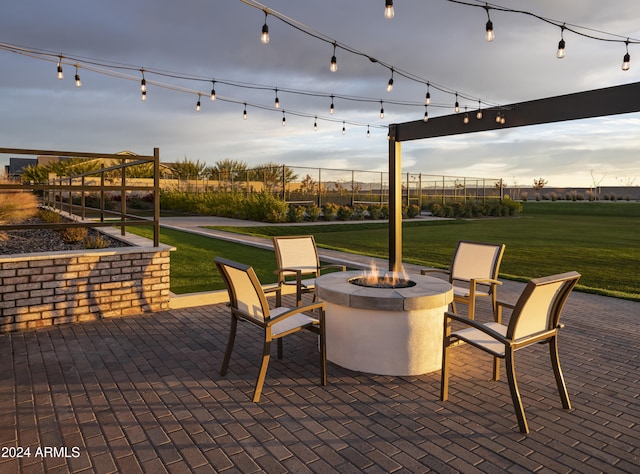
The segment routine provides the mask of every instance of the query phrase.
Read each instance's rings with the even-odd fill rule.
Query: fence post
[[[122,157],[121,166],[122,164],[121,173],[121,213],[120,220],[124,223],[126,216],[126,189],[125,191],[126,183],[126,159]],[[121,227],[121,235],[124,236],[126,235],[126,226],[123,224]]]
[[[321,168],[318,168],[318,182],[317,199],[318,207],[321,208],[322,206],[322,201],[321,197],[322,191],[322,183],[321,172]]]
[[[153,233],[154,247],[159,247],[160,225],[160,165],[159,148],[154,148],[154,202]]]

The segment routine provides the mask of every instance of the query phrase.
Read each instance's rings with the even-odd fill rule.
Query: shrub
[[[385,205],[381,207],[381,219],[387,220],[389,217],[389,206],[387,205]]]
[[[348,206],[340,206],[337,210],[337,219],[341,221],[346,221],[350,220],[353,214],[353,209]]]
[[[378,220],[382,218],[382,207],[384,206],[373,204],[372,204],[367,207],[367,211],[370,218],[376,220]]]
[[[364,220],[366,215],[367,207],[362,204],[358,204],[354,206],[353,205],[351,219],[356,220]]]
[[[99,235],[97,236],[90,236],[92,235],[86,237],[83,241],[83,245],[85,249],[96,249],[105,248],[109,247],[109,240]]]
[[[416,217],[420,214],[421,210],[419,206],[415,204],[411,204],[407,209],[407,217],[410,218],[414,218]]]
[[[303,222],[305,214],[305,209],[303,206],[295,205],[289,205],[287,211],[287,222]]]
[[[331,203],[327,203],[324,207],[324,219],[327,221],[332,221],[336,220],[339,207],[338,205]]]
[[[321,213],[321,208],[316,205],[311,205],[313,206],[308,206],[306,209],[306,219],[309,221],[313,222],[317,221]]]
[[[34,194],[24,192],[8,190],[9,191],[0,191],[0,223],[20,223],[36,215],[38,210],[38,199]]]
[[[63,220],[61,215],[55,211],[47,210],[42,209],[37,212],[37,217],[46,223],[59,223]]]
[[[74,243],[82,241],[86,238],[88,233],[87,228],[81,227],[69,227],[60,231],[62,239],[65,243]]]

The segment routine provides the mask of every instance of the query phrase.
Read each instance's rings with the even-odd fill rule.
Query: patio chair
[[[457,313],[456,303],[468,304],[468,317],[473,320],[475,316],[476,297],[490,297],[495,321],[497,313],[496,296],[497,285],[503,284],[498,280],[499,268],[505,248],[505,244],[459,241],[455,250],[449,270],[433,269],[422,269],[420,274],[425,275],[432,273],[446,273],[454,288],[454,298],[452,302],[452,311]]]
[[[463,341],[494,356],[494,380],[499,380],[499,359],[505,359],[506,371],[512,399],[521,433],[529,433],[528,426],[516,380],[514,361],[515,351],[535,343],[549,344],[550,358],[563,408],[570,410],[571,406],[560,364],[558,350],[558,332],[563,326],[559,321],[565,302],[580,277],[576,271],[529,280],[515,305],[498,301],[498,319],[494,322],[481,323],[451,312],[445,312],[441,383],[441,401],[448,400],[448,364],[450,347],[458,341]],[[510,308],[512,311],[508,325],[502,325],[502,307]],[[462,323],[468,327],[451,332],[451,321]]]
[[[282,338],[288,335],[303,329],[311,330],[319,335],[321,375],[321,384],[326,386],[326,353],[324,315],[325,302],[318,302],[293,309],[285,307],[278,307],[270,309],[265,293],[252,267],[225,259],[217,256],[214,261],[224,280],[229,294],[231,314],[231,326],[226,349],[220,373],[224,377],[227,372],[236,334],[238,320],[248,321],[262,330],[263,347],[262,360],[253,395],[253,402],[259,401],[270,358],[271,340],[277,340],[277,350],[278,358],[282,360],[283,352]],[[318,318],[302,313],[317,310]],[[270,290],[279,292],[280,288],[276,287]]]
[[[343,265],[332,265],[320,266],[317,249],[313,235],[304,235],[300,236],[287,236],[273,237],[273,243],[275,251],[278,269],[274,272],[278,274],[278,286],[291,285],[296,285],[296,303],[299,307],[302,303],[302,295],[306,293],[314,293],[313,301],[316,301],[315,288],[315,278],[320,276],[321,272],[328,269],[337,269],[343,271],[347,268]],[[302,278],[311,274],[312,278]]]

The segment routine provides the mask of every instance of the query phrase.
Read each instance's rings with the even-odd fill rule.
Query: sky
[[[333,46],[268,15],[270,43],[259,42],[265,13],[240,0],[25,0],[5,3],[0,21],[0,43],[51,53],[48,61],[0,49],[0,143],[2,147],[114,153],[124,150],[150,155],[157,146],[163,163],[186,159],[211,165],[225,159],[242,161],[253,167],[271,161],[299,167],[385,171],[388,165],[387,125],[422,119],[424,113],[425,81],[461,95],[460,107],[467,107],[473,120],[478,104],[507,104],[640,81],[640,45],[629,44],[630,70],[621,71],[625,38],[640,39],[640,3],[636,0],[539,0],[502,0],[495,5],[528,12],[562,23],[588,28],[587,33],[619,41],[596,41],[565,30],[566,56],[560,60],[555,57],[561,28],[526,15],[489,10],[496,37],[493,42],[484,41],[486,10],[443,0],[394,0],[395,18],[384,19],[384,0],[263,0],[262,5],[309,31],[365,54],[361,56],[336,47],[337,72],[328,71]],[[402,148],[402,171],[437,175],[501,178],[510,186],[530,186],[534,179],[545,178],[547,186],[572,187],[640,185],[640,113],[408,142]],[[432,88],[429,116],[453,114],[454,95]],[[132,66],[115,76],[83,68],[85,62]],[[147,73],[147,100],[141,101],[139,69],[168,72],[180,78],[169,78]],[[416,82],[395,74],[393,91],[385,90],[391,73],[379,62],[422,79]],[[330,95],[362,98],[368,101],[335,99],[335,114],[329,115]],[[55,55],[63,55],[64,80],[57,80]],[[82,88],[74,84],[75,67],[66,58],[78,58]],[[213,79],[217,96],[228,100],[209,101]],[[0,167],[8,163],[9,155],[0,155]],[[282,108],[274,109],[275,89]],[[194,110],[200,92],[201,111]],[[411,103],[403,107],[385,101]],[[306,94],[282,92],[295,89]],[[242,118],[245,102],[248,118]]]

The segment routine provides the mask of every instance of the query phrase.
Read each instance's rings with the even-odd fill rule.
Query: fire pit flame
[[[367,271],[364,271],[362,276],[350,279],[350,283],[360,286],[375,288],[406,288],[414,286],[415,282],[411,281],[405,271],[403,269],[401,273],[391,272],[381,272],[376,266],[375,262],[371,262],[371,270]]]

